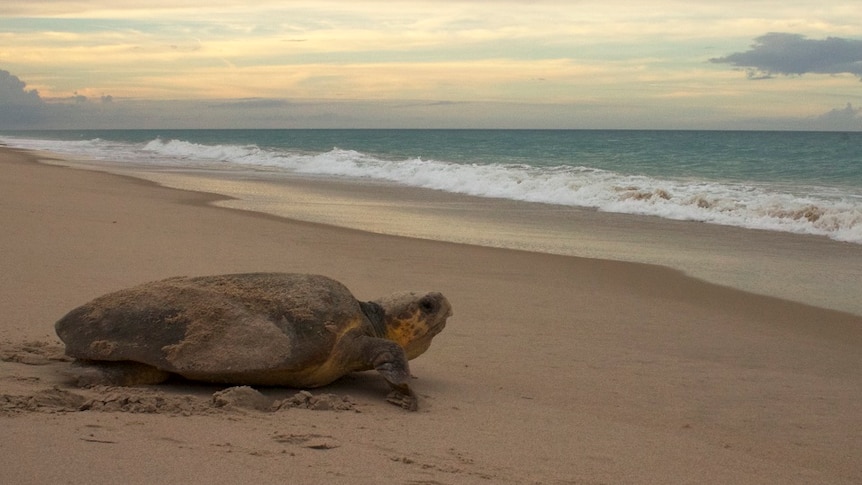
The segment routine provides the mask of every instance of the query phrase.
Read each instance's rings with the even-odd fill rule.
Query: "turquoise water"
[[[784,132],[482,130],[113,130],[101,131],[0,132],[0,142],[16,147],[40,149],[110,161],[214,169],[246,168],[340,178],[371,179],[485,197],[494,197],[548,204],[594,208],[601,211],[651,215],[664,218],[815,235],[862,245],[862,133]]]

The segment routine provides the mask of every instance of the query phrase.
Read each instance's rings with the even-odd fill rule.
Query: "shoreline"
[[[862,315],[862,301],[858,297],[858,282],[862,280],[862,245],[836,241],[823,237],[616,213],[601,212],[590,209],[469,196],[382,182],[324,178],[244,169],[219,170],[188,168],[168,168],[72,159],[48,152],[42,154],[50,163],[129,176],[154,182],[165,187],[222,195],[212,205],[268,214],[288,219],[354,229],[372,233],[560,255],[660,265],[704,281],[759,294]]]
[[[0,248],[3,252],[0,291],[0,421],[7,438],[0,441],[0,467],[14,483],[153,483],[236,483],[243,481],[310,483],[557,483],[854,484],[862,480],[862,459],[851,451],[862,448],[862,378],[858,367],[862,338],[862,317],[707,283],[661,266],[457,244],[384,235],[215,206],[220,195],[173,189],[137,178],[37,163],[32,153],[0,149]],[[385,403],[386,386],[374,372],[358,374],[311,392],[316,396],[334,395],[352,409],[346,411],[293,408],[275,411],[212,404],[222,387],[175,382],[155,387],[74,389],[62,374],[67,365],[52,324],[70,309],[106,292],[163,277],[255,271],[315,272],[342,281],[360,299],[372,299],[396,290],[439,290],[453,303],[454,315],[426,354],[410,363],[421,408],[412,414]],[[259,391],[272,399],[290,399],[298,390],[274,388]]]

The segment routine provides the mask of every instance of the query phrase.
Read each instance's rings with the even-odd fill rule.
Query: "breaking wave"
[[[594,208],[601,211],[657,216],[670,219],[698,221],[732,226],[825,236],[836,240],[862,244],[862,190],[817,186],[796,186],[785,183],[759,183],[709,180],[696,178],[660,178],[625,174],[584,166],[547,166],[518,163],[464,163],[416,158],[391,159],[357,151],[336,148],[322,152],[307,152],[262,148],[256,145],[220,144],[200,144],[182,140],[153,139],[144,143],[123,143],[98,139],[75,141],[30,140],[17,138],[5,140],[11,145],[78,154],[99,159],[164,165],[236,168],[245,167],[261,170],[276,170],[308,175],[345,177],[383,181],[476,196],[511,199],[530,202]]]

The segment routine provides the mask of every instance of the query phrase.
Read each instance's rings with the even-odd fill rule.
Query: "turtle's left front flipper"
[[[411,411],[416,411],[418,407],[418,398],[409,386],[411,378],[407,357],[402,347],[396,343],[385,339],[367,336],[362,339],[361,350],[362,358],[368,366],[377,370],[386,380],[392,389],[386,401]]]

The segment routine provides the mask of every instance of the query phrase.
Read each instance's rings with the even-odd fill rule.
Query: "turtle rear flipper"
[[[165,381],[170,377],[170,373],[149,365],[130,361],[111,362],[107,361],[82,361],[78,360],[64,373],[73,380],[78,387],[89,387],[97,385],[126,386],[157,384]]]

